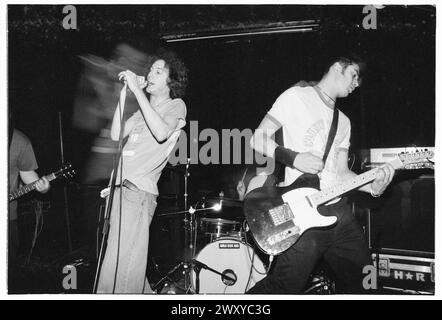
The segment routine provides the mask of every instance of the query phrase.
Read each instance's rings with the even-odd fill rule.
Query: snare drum
[[[219,218],[201,218],[200,223],[200,229],[203,234],[210,237],[210,243],[222,237],[228,236],[235,238],[241,238],[242,232],[241,223],[236,221],[223,219]]]
[[[200,269],[199,276],[199,293],[208,294],[243,294],[255,285],[255,284],[266,276],[266,270],[263,263],[254,251],[251,246],[236,239],[224,237],[207,245],[197,254],[196,260],[204,264],[208,267],[230,278],[226,278],[210,270],[204,268]],[[195,269],[192,273],[192,278],[195,289],[196,287],[196,276]]]

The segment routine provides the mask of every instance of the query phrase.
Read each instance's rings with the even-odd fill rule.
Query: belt
[[[122,185],[132,191],[137,192],[141,190],[136,186],[136,185],[129,181],[130,180],[125,179]],[[109,195],[110,191],[110,187],[106,187],[106,188],[100,191],[100,196],[101,198],[105,198]],[[115,185],[115,187],[120,187],[120,185]]]
[[[130,180],[125,179],[122,184],[123,186],[124,187],[125,187],[132,191],[137,192],[141,190],[136,186],[136,185],[129,181]],[[120,187],[120,185],[116,185],[116,187]]]

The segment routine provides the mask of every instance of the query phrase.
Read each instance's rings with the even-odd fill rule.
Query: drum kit
[[[151,287],[159,293],[175,294],[180,293],[205,294],[244,294],[258,282],[266,276],[269,268],[269,257],[259,250],[255,245],[247,225],[242,206],[242,201],[225,197],[222,192],[215,196],[204,196],[192,206],[187,208],[187,179],[185,179],[184,210],[170,213],[158,213],[162,217],[179,217],[182,222],[179,241],[184,243],[182,259],[165,274]],[[328,276],[322,273],[312,273],[304,293],[309,294],[330,294],[335,290]],[[188,165],[184,172],[185,178],[189,176]]]
[[[203,197],[193,206],[187,207],[187,192],[185,192],[185,210],[166,214],[160,213],[161,217],[183,215],[184,239],[178,240],[184,242],[184,261],[180,261],[158,281],[151,287],[158,292],[165,293],[223,294],[244,294],[258,282],[266,276],[267,272],[266,267],[257,251],[253,247],[252,241],[248,241],[247,226],[242,209],[242,201],[224,197],[222,191],[217,197]],[[173,275],[178,273],[180,277],[180,292],[175,292],[171,289],[173,285],[172,281]],[[188,177],[188,165],[183,174]]]
[[[153,286],[153,290],[158,290],[163,285],[163,292],[172,294],[170,283],[171,275],[180,271],[184,279],[180,291],[184,293],[207,294],[243,294],[252,287],[267,274],[266,266],[248,241],[246,221],[240,216],[242,212],[242,203],[236,200],[222,197],[202,198],[193,209],[192,205],[188,210],[171,213],[171,215],[184,214],[183,222],[184,232],[184,261],[180,262]]]

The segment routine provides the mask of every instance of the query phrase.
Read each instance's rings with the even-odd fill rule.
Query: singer
[[[140,108],[126,121],[119,119],[125,108],[121,98],[114,115],[111,130],[111,138],[118,141],[120,137],[120,125],[123,125],[122,138],[129,137],[123,149],[118,170],[111,174],[117,174],[116,184],[123,187],[116,187],[111,210],[109,236],[97,287],[97,293],[153,293],[146,276],[150,225],[157,204],[156,200],[158,195],[157,182],[183,127],[186,123],[186,107],[183,99],[187,82],[187,69],[182,61],[171,51],[160,49],[152,60],[153,62],[146,76],[142,78],[129,70],[120,73],[118,78],[126,84],[120,95],[126,95],[126,88],[135,96]],[[120,209],[120,192],[122,192],[121,213]]]

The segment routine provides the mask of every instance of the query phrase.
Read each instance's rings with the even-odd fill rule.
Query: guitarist
[[[293,86],[279,96],[260,124],[250,143],[255,150],[274,159],[286,166],[285,171],[284,185],[288,186],[304,173],[318,175],[322,189],[356,176],[348,167],[347,162],[351,128],[350,121],[340,110],[337,117],[337,126],[327,158],[323,161],[337,98],[347,97],[360,85],[363,62],[358,57],[340,57],[332,60],[320,81],[315,86]],[[308,280],[309,276],[320,259],[324,259],[335,274],[337,293],[368,293],[362,289],[363,266],[372,264],[368,248],[361,230],[346,199],[342,198],[337,202],[319,207],[319,212],[326,216],[336,216],[339,222],[327,228],[316,228],[306,231],[295,244],[279,256],[271,273],[252,288],[248,293],[259,294],[292,294],[301,293]],[[370,193],[374,197],[380,196],[394,177],[394,168],[389,164],[379,169],[376,179],[372,183],[362,186],[360,190]],[[283,128],[284,146],[277,144],[271,137],[279,128]]]
[[[15,191],[18,187],[20,178],[24,184],[29,184],[39,180],[36,184],[36,190],[42,193],[46,193],[50,188],[50,183],[46,177],[39,178],[38,174],[35,171],[38,167],[32,145],[28,137],[20,131],[10,126],[9,129],[9,192]],[[17,256],[19,245],[18,227],[17,218],[17,200],[9,202],[8,226],[9,224],[8,239],[8,248],[9,263],[13,263]]]

